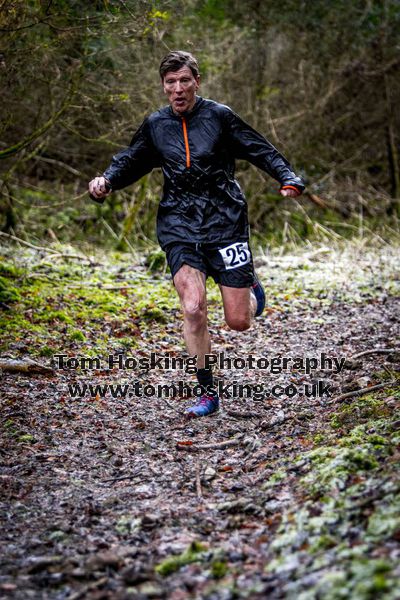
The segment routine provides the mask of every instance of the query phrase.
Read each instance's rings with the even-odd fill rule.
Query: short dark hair
[[[193,75],[196,79],[200,74],[199,67],[196,59],[191,53],[179,50],[175,50],[170,52],[162,59],[159,70],[161,80],[163,80],[167,72],[172,71],[177,71],[185,66],[189,67]]]

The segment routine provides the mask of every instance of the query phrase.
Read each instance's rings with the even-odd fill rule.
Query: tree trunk
[[[396,140],[394,121],[393,115],[394,107],[391,102],[390,87],[388,80],[388,76],[385,73],[384,78],[384,87],[387,111],[387,121],[386,128],[388,165],[391,185],[391,191],[392,201],[388,209],[388,214],[400,213],[400,206],[399,202],[400,198],[400,168],[399,155]]]

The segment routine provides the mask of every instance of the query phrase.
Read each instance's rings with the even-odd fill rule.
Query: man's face
[[[173,110],[176,114],[180,114],[190,110],[194,107],[196,91],[199,87],[199,77],[196,78],[189,67],[185,66],[177,71],[168,71],[164,77],[162,84],[163,84],[164,91]]]

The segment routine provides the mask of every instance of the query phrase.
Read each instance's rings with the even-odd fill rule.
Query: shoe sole
[[[217,409],[212,412],[205,415],[199,415],[193,412],[186,412],[184,416],[189,419],[199,418],[212,416],[217,414],[219,411],[219,409]]]
[[[263,312],[265,308],[266,300],[265,292],[263,287],[260,281],[257,276],[258,275],[254,275],[255,279],[255,284],[258,285],[260,289],[262,294],[262,298],[261,301],[263,305],[261,310],[259,313],[257,310],[254,316],[256,317],[260,316]],[[254,283],[252,287],[253,291],[253,292],[258,304],[258,299],[254,291]]]

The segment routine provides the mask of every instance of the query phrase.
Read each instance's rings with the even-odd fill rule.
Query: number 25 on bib
[[[249,250],[247,242],[238,242],[240,243],[235,243],[228,246],[219,250],[227,270],[236,268],[244,265],[250,262],[251,258],[250,250]]]

